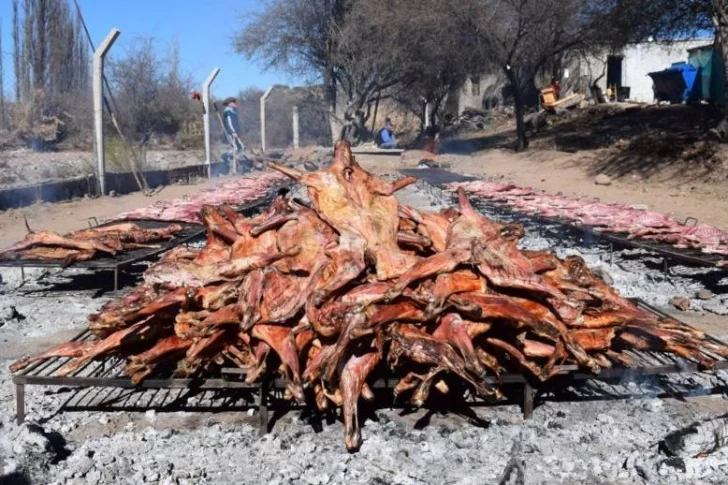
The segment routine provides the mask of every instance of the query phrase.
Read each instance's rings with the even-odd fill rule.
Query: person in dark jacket
[[[239,134],[240,125],[237,110],[237,100],[233,97],[227,97],[223,103],[225,107],[223,111],[223,122],[225,130],[231,143],[237,152],[240,152],[244,150],[244,145],[240,139]]]

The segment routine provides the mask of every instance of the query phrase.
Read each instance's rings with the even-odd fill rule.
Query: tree
[[[20,103],[21,95],[21,85],[20,81],[21,76],[20,57],[20,36],[19,23],[18,4],[18,0],[13,0],[12,5],[12,27],[13,49],[13,71],[15,82],[15,101]]]
[[[275,67],[322,82],[325,87],[325,97],[328,107],[332,136],[336,138],[342,127],[342,120],[337,114],[337,83],[340,67],[335,56],[338,47],[339,31],[353,0],[268,0],[264,9],[260,12],[252,14],[252,21],[246,24],[242,30],[236,34],[233,43],[236,51],[250,58],[260,59],[267,67]]]
[[[30,49],[33,65],[33,76],[32,83],[34,89],[42,89],[46,87],[47,58],[48,46],[46,42],[46,33],[49,27],[49,11],[46,0],[35,0],[31,3],[33,10],[33,21],[34,31],[32,35],[32,44]]]
[[[31,105],[34,119],[40,116],[56,116],[64,112],[73,111],[80,99],[76,95],[84,92],[89,86],[88,51],[85,39],[80,34],[81,25],[77,15],[74,19],[67,0],[24,0],[21,19],[18,0],[13,0],[13,53],[14,71],[16,83],[15,94],[17,102]]]
[[[196,111],[194,106],[188,95],[192,88],[191,79],[179,72],[179,63],[175,60],[178,56],[176,44],[172,46],[169,60],[162,59],[155,53],[153,40],[149,38],[137,38],[122,56],[112,59],[109,63],[109,81],[114,93],[119,112],[118,117],[123,133],[131,135],[139,145],[144,145],[154,135],[175,135],[179,130],[183,122],[191,118]]]
[[[307,74],[324,83],[333,138],[345,137],[355,142],[368,136],[367,121],[377,100],[389,97],[400,99],[421,99],[434,103],[433,118],[448,91],[464,79],[474,44],[461,28],[462,20],[452,13],[460,7],[456,0],[408,2],[395,3],[390,0],[273,0],[236,36],[235,45],[238,52],[264,61],[267,66],[275,66],[299,74]]]
[[[475,0],[464,3],[459,12],[465,24],[469,23],[471,32],[479,41],[479,49],[488,63],[502,70],[508,80],[513,95],[518,138],[517,150],[528,148],[528,140],[524,118],[528,94],[535,92],[534,79],[538,72],[559,55],[569,50],[593,43],[595,39],[594,31],[605,26],[594,21],[596,17],[588,15],[592,12],[592,3],[587,0]]]
[[[338,80],[346,97],[344,116],[350,128],[346,138],[356,141],[368,135],[367,122],[377,101],[386,98],[405,99],[404,93],[412,93],[415,98],[430,94],[425,87],[433,81],[439,88],[443,84],[432,75],[440,66],[437,55],[447,43],[448,37],[443,35],[447,28],[444,20],[453,16],[448,14],[450,1],[423,0],[417,3],[413,2],[396,3],[386,0],[355,1],[340,31],[339,48],[336,53],[337,62],[341,67]],[[438,12],[446,17],[437,21]],[[456,57],[452,49],[449,54]]]
[[[426,124],[424,107],[427,102],[431,106],[429,123],[433,126],[437,124],[438,113],[447,95],[455,88],[460,87],[474,69],[480,71],[485,63],[475,36],[468,29],[468,21],[457,13],[462,4],[460,0],[423,0],[402,5],[395,5],[397,15],[395,25],[401,33],[396,40],[402,48],[401,57],[390,60],[401,70],[406,73],[405,82],[398,88],[394,99],[422,118],[422,127]],[[397,24],[405,23],[404,29]]]

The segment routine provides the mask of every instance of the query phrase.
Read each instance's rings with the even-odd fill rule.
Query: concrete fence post
[[[207,168],[207,174],[208,178],[211,178],[211,141],[210,118],[210,105],[211,101],[210,90],[211,85],[219,74],[220,69],[216,67],[211,72],[203,84],[203,102],[204,110],[203,119],[204,133],[205,155],[205,161]]]
[[[105,160],[103,113],[103,81],[104,61],[108,52],[120,34],[119,29],[113,28],[95,51],[93,55],[93,82],[92,86],[93,92],[94,119],[96,146],[97,163],[99,182],[99,187],[101,195],[106,195]]]
[[[266,141],[265,118],[265,106],[266,100],[274,88],[274,86],[270,86],[260,98],[260,107],[261,139],[261,148],[264,153],[266,149]]]
[[[293,126],[292,125],[293,133],[293,143],[294,149],[299,149],[299,115],[297,106],[293,106],[292,120]]]

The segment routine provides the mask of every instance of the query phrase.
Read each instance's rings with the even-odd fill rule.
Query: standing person
[[[223,111],[223,117],[224,127],[231,143],[236,152],[240,152],[244,150],[244,145],[239,137],[239,130],[240,128],[237,110],[237,100],[233,97],[227,97],[223,103],[225,107]]]
[[[392,124],[390,118],[386,118],[384,127],[379,133],[379,142],[378,147],[386,149],[392,149],[397,147],[397,143],[392,130]]]
[[[558,100],[560,99],[561,87],[559,82],[557,78],[553,77],[551,81],[551,86],[554,91],[555,99]]]

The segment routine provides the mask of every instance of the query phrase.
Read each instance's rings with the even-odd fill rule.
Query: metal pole
[[[523,386],[523,411],[522,409],[524,419],[528,420],[532,419],[533,412],[534,408],[534,390],[532,386],[527,382]]]
[[[25,415],[25,384],[16,384],[16,421],[17,425],[21,425],[24,421]]]
[[[205,161],[207,168],[207,175],[209,179],[211,176],[211,144],[210,121],[210,87],[213,82],[221,70],[217,67],[212,70],[210,74],[203,84],[203,103],[204,109],[203,120],[204,132],[205,154]]]
[[[101,195],[106,195],[105,164],[103,121],[103,75],[104,61],[106,54],[120,34],[118,29],[113,28],[106,37],[98,48],[94,51],[93,60],[93,93],[94,115],[95,131],[99,182]]]
[[[260,98],[260,112],[261,134],[261,146],[263,153],[266,149],[266,143],[265,120],[265,103],[266,99],[270,94],[275,86],[271,86]]]
[[[299,149],[299,122],[298,107],[293,105],[293,143],[294,149]]]

